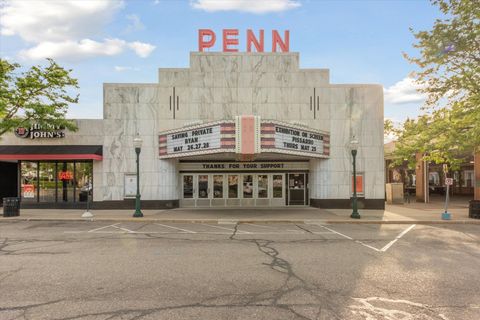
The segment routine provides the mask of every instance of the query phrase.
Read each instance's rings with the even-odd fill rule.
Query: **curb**
[[[139,222],[143,223],[148,222],[179,223],[207,223],[226,224],[259,223],[289,223],[312,224],[421,224],[425,225],[436,224],[480,224],[480,219],[456,220],[352,220],[333,220],[329,219],[325,220],[321,219],[176,219],[134,218],[60,218],[39,218],[17,217],[8,217],[6,218],[0,218],[0,223],[5,222],[33,221],[56,222]]]

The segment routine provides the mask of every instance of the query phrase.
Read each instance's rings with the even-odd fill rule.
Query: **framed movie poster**
[[[124,181],[124,198],[135,198],[136,196],[137,182],[137,178],[136,174],[125,174]]]

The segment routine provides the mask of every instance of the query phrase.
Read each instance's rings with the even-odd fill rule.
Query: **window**
[[[273,198],[283,198],[283,175],[273,175]]]
[[[268,175],[258,175],[258,198],[268,198]]]
[[[463,172],[463,177],[462,186],[465,187],[473,187],[474,185],[474,171],[472,170],[466,170],[464,171]]]
[[[57,165],[58,186],[57,191],[58,189],[58,202],[74,202],[74,191],[75,186],[74,175],[74,162],[59,162]]]
[[[216,198],[223,198],[223,175],[215,175],[213,176],[214,192],[213,197]]]
[[[253,198],[253,176],[251,175],[244,175],[243,178],[243,198]]]
[[[228,175],[228,198],[238,198],[238,175]]]
[[[39,169],[39,202],[56,202],[56,190],[57,186],[56,171],[56,162],[41,162]]]
[[[87,201],[87,194],[93,196],[93,161],[21,161],[20,168],[20,175],[21,179],[20,188],[20,193],[22,201],[29,202],[80,202]]]
[[[38,188],[37,174],[38,162],[22,161],[21,164],[21,200],[25,202],[37,202],[37,186]]]
[[[429,175],[429,185],[438,186],[440,186],[440,176],[438,172],[430,172]]]
[[[193,175],[186,175],[184,176],[183,177],[183,198],[193,198]]]
[[[93,163],[89,162],[76,162],[75,165],[75,185],[77,193],[77,198],[76,196],[77,201],[82,202],[86,202],[92,196],[93,190],[93,179],[92,175],[93,169]]]
[[[201,198],[208,198],[208,175],[199,175],[198,178],[198,197]]]

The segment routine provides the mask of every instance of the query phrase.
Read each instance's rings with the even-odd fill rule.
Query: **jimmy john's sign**
[[[35,124],[30,127],[19,127],[14,130],[15,135],[20,138],[33,139],[43,138],[46,139],[56,139],[65,137],[64,127],[56,126],[40,126],[39,124]]]

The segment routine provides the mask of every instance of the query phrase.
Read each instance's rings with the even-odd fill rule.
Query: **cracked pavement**
[[[474,225],[416,226],[405,233],[406,225],[331,225],[325,226],[305,224],[180,224],[81,222],[0,222],[0,319],[258,319],[374,319],[397,320],[480,319],[480,245],[480,228]],[[390,243],[386,251],[377,250]],[[395,240],[404,231],[404,236]]]

